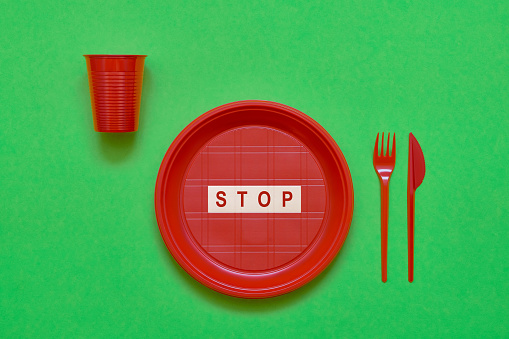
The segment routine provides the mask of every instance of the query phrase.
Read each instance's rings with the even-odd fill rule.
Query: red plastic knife
[[[414,270],[414,227],[415,205],[415,191],[421,184],[425,175],[425,162],[422,150],[418,142],[411,132],[409,135],[409,150],[408,173],[407,198],[408,240],[408,278],[409,282],[413,282]]]

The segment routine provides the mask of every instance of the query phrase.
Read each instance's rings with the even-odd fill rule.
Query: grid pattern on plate
[[[289,135],[277,130],[265,127],[252,126],[240,128],[226,132],[215,138],[199,152],[190,167],[184,184],[184,213],[190,232],[203,249],[220,262],[242,270],[267,270],[284,264],[293,259],[308,247],[318,232],[322,224],[326,202],[324,181],[319,166],[309,151],[297,140]],[[207,213],[207,196],[208,186],[221,186],[233,186],[301,186],[301,213],[274,213],[270,214],[240,213],[225,213],[211,214]]]

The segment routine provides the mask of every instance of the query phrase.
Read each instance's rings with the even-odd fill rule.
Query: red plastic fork
[[[388,216],[389,194],[389,182],[395,165],[396,151],[396,147],[395,134],[393,134],[393,145],[391,154],[389,154],[389,149],[390,133],[388,134],[387,147],[385,154],[384,153],[384,135],[382,132],[382,139],[380,152],[380,156],[378,150],[379,132],[377,136],[373,156],[373,163],[381,184],[381,250],[382,272],[382,280],[385,284],[387,280],[387,249],[388,227]]]

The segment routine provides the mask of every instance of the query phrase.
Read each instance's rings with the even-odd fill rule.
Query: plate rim
[[[354,200],[353,184],[350,170],[343,154],[336,142],[322,126],[310,117],[294,108],[277,102],[258,100],[244,100],[229,103],[216,107],[198,116],[179,133],[166,152],[160,165],[157,177],[154,197],[156,218],[160,232],[166,247],[178,264],[190,275],[196,280],[215,291],[235,297],[248,298],[266,298],[281,295],[292,291],[308,283],[318,275],[329,265],[339,252],[345,242],[350,229],[353,216]],[[345,208],[346,214],[342,224],[335,233],[335,239],[331,246],[323,252],[318,261],[303,274],[292,280],[282,284],[254,290],[223,281],[219,281],[205,274],[194,265],[182,252],[172,235],[164,214],[166,207],[164,207],[165,177],[181,147],[194,129],[205,126],[208,120],[233,109],[246,107],[253,108],[276,109],[283,112],[289,116],[297,116],[304,121],[310,133],[317,133],[309,127],[314,128],[327,143],[328,150],[339,162],[338,170],[345,175],[346,199]],[[181,225],[185,225],[185,220],[179,215]],[[283,266],[284,270],[290,268],[291,264]],[[328,218],[328,210],[324,218]],[[202,251],[198,247],[195,251]],[[325,228],[329,227],[326,223]],[[295,259],[288,262],[292,263]]]

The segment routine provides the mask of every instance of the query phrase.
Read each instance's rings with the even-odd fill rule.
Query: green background
[[[1,1],[0,13],[0,337],[111,337],[115,336],[296,337],[509,337],[508,190],[508,42],[509,2],[505,1],[272,1],[93,1],[60,2],[56,1]],[[354,183],[355,210],[349,235],[341,251],[327,270],[306,286],[287,295],[267,300],[243,300],[221,295],[198,284],[175,263],[161,239],[154,214],[153,195],[158,167],[173,138],[194,118],[218,105],[244,99],[272,100],[295,107],[321,123],[336,140],[348,162]],[[147,54],[139,132],[122,135],[94,133],[84,55],[90,53]],[[397,132],[398,154],[390,192],[388,283],[380,283],[380,209],[379,184],[371,162],[376,132]],[[406,203],[408,132],[414,132],[426,156],[427,174],[416,195],[416,276],[413,285],[407,282]]]

